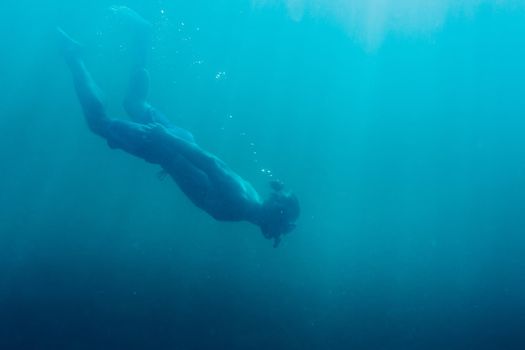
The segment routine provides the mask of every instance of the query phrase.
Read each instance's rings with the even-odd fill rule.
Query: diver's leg
[[[129,82],[125,97],[123,102],[123,106],[130,118],[135,122],[143,124],[155,123],[160,124],[174,132],[179,136],[190,142],[194,142],[193,135],[187,131],[174,125],[164,114],[159,111],[148,102],[148,96],[150,80],[149,74],[147,70],[147,63],[152,44],[153,26],[136,12],[129,8],[124,6],[113,6],[110,9],[121,23],[125,25],[132,34],[132,68]]]
[[[71,38],[61,29],[57,28],[58,39],[65,59],[73,76],[74,86],[86,120],[90,129],[95,133],[103,137],[107,136],[107,127],[110,120],[107,116],[105,110],[101,97],[101,91],[94,81],[86,68],[81,55],[81,47],[76,41]]]
[[[104,106],[101,99],[101,92],[86,68],[80,53],[80,45],[59,28],[58,33],[60,44],[62,48],[64,56],[73,76],[75,89],[88,125],[93,132],[106,139],[110,147],[114,148],[118,148],[152,163],[159,163],[163,158],[164,151],[163,147],[152,142],[150,135],[152,129],[144,125],[128,121],[113,119],[107,117]]]
[[[132,120],[136,122],[145,124],[153,122],[159,122],[164,124],[164,120],[155,120],[158,113],[153,108],[147,101],[150,81],[149,74],[146,68],[150,49],[152,44],[152,25],[133,10],[125,6],[112,6],[110,9],[118,20],[131,32],[132,36],[131,50],[132,58],[132,67],[128,86],[123,103],[124,108]]]
[[[147,100],[149,89],[149,82],[150,80],[148,71],[144,67],[136,66],[132,68],[132,70],[123,104],[124,109],[132,120],[138,123],[146,124],[151,123],[159,123],[169,128],[173,128],[173,124],[160,112],[153,107]]]
[[[149,89],[149,74],[146,69],[149,50],[151,46],[152,36],[152,28],[151,24],[141,17],[138,13],[126,6],[113,6],[109,9],[115,16],[117,20],[125,26],[132,34],[132,43],[131,47],[132,55],[132,69],[130,78],[123,105],[126,111],[132,120],[141,123],[149,123],[149,107],[147,100]]]
[[[133,68],[126,93],[123,103],[123,107],[131,119],[136,122],[146,124],[151,122],[152,108],[147,101],[149,86],[149,73],[143,68]]]
[[[132,58],[133,62],[128,86],[123,104],[124,108],[132,120],[142,123],[148,123],[152,121],[153,110],[147,100],[149,91],[150,81],[149,73],[146,68],[149,51],[151,47],[151,28],[146,26],[139,21],[135,26],[133,37],[132,50]]]
[[[152,24],[146,20],[136,12],[128,7],[124,6],[111,6],[109,9],[115,16],[117,20],[129,29],[129,30],[133,35],[134,45],[133,49],[135,50],[134,54],[135,64],[140,67],[145,67],[147,62],[148,55],[152,40],[153,28]]]

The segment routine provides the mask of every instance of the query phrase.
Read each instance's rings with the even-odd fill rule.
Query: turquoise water
[[[130,1],[124,2],[155,23],[155,39],[151,60],[151,101],[175,123],[192,131],[200,145],[219,156],[265,195],[268,179],[279,178],[296,192],[303,208],[297,229],[276,249],[251,224],[217,222],[191,204],[170,179],[159,180],[158,167],[111,148],[86,128],[67,68],[56,49],[54,29],[58,24],[85,45],[86,63],[104,92],[109,115],[125,118],[121,104],[131,63],[125,32],[105,11],[112,1],[32,1],[0,3],[2,42],[0,108],[0,349],[523,349],[525,313],[525,184],[525,5],[517,1],[429,2],[425,7],[415,0],[385,1]]]

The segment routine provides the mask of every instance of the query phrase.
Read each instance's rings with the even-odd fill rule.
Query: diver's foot
[[[82,52],[83,46],[78,42],[72,38],[63,30],[58,26],[56,29],[59,48],[64,57],[69,61],[69,60],[80,57]]]
[[[126,6],[119,6],[116,5],[109,7],[109,11],[123,24],[138,32],[145,33],[151,32],[153,26],[150,22],[146,20],[136,12],[130,8]]]

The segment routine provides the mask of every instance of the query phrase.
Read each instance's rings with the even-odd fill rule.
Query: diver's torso
[[[164,167],[181,189],[195,205],[204,210],[217,220],[224,221],[241,221],[246,220],[250,221],[252,214],[260,205],[260,197],[251,184],[244,180],[230,169],[220,160],[216,159],[217,164],[216,171],[212,174],[208,174],[203,171],[194,165],[184,157],[179,155],[168,166]]]

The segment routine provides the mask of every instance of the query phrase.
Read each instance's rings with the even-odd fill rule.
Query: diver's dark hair
[[[279,192],[283,190],[284,188],[284,184],[282,181],[278,180],[271,180],[269,183],[271,187],[274,191]]]
[[[281,235],[291,232],[295,227],[295,222],[300,214],[300,208],[298,198],[290,191],[284,189],[284,184],[281,181],[275,180],[269,182],[273,191],[264,203],[265,218],[264,223],[260,226],[264,236],[270,239],[274,239],[274,247],[279,244]]]

